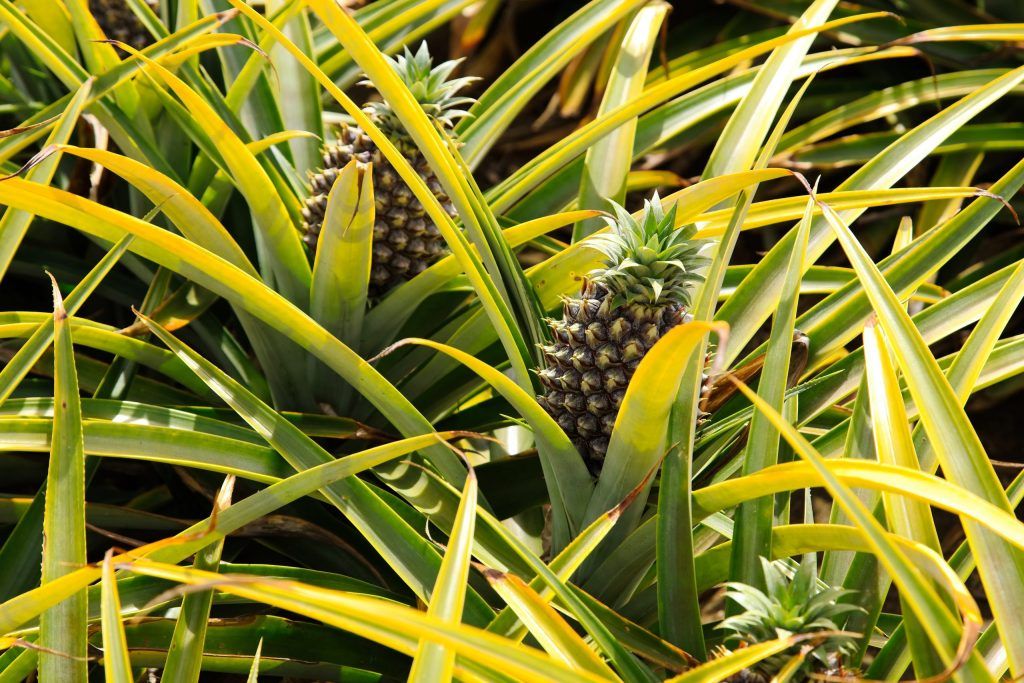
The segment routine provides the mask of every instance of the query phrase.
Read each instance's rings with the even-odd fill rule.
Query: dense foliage
[[[1018,454],[1024,366],[1024,247],[1015,209],[1024,179],[1024,7],[1014,0],[759,0],[752,2],[417,0],[0,0],[0,624],[0,682],[310,680],[630,681],[997,680],[1024,676],[1024,527],[1014,512],[1024,494]]]

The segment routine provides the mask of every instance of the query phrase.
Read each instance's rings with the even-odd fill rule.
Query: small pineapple
[[[340,172],[352,159],[372,164],[376,211],[373,240],[370,292],[371,299],[381,296],[394,286],[418,274],[446,252],[446,245],[440,233],[412,192],[366,134],[356,126],[342,126],[337,143],[325,148],[322,169],[310,178],[311,191],[303,209],[305,243],[315,250],[324,217],[328,194]],[[388,60],[432,121],[443,129],[450,129],[457,120],[467,115],[464,106],[472,102],[471,98],[457,96],[457,92],[476,79],[470,77],[448,78],[462,60],[451,60],[435,66],[424,41],[414,55],[406,48],[403,54]],[[455,217],[455,209],[438,180],[387,102],[371,102],[363,110],[406,158],[449,214]],[[364,80],[363,85],[374,85]]]
[[[538,399],[570,437],[595,475],[600,472],[616,416],[632,376],[644,355],[668,330],[693,318],[687,314],[693,285],[704,278],[696,272],[709,261],[699,254],[709,242],[693,239],[695,227],[675,228],[675,205],[666,213],[657,194],[645,206],[639,221],[619,205],[612,203],[616,217],[607,219],[613,232],[593,238],[590,243],[606,255],[605,268],[592,271],[584,280],[579,298],[565,299],[562,319],[552,324],[554,343],[544,348],[548,366],[538,374],[547,393]]]
[[[89,0],[89,8],[106,37],[110,39],[119,41],[140,50],[152,43],[153,38],[134,12],[130,9],[125,0]],[[155,0],[146,0],[151,7],[155,6]]]
[[[842,656],[856,645],[851,635],[825,633],[839,630],[839,617],[862,609],[856,605],[836,601],[852,591],[837,589],[819,590],[816,581],[816,563],[810,558],[805,559],[793,579],[788,580],[779,565],[761,558],[767,591],[742,583],[727,583],[727,596],[743,608],[743,613],[724,619],[717,628],[732,632],[726,639],[737,641],[744,647],[792,635],[822,633],[821,639],[795,644],[791,649],[768,658],[728,679],[732,683],[767,683],[803,648],[807,648],[803,671],[814,671],[836,679],[851,676],[841,665]]]

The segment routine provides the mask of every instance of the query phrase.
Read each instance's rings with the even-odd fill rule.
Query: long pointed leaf
[[[346,515],[375,548],[389,559],[392,567],[419,596],[426,598],[442,562],[431,546],[360,480],[353,478],[333,485],[324,491],[325,496]],[[151,331],[173,350],[180,358],[265,439],[298,471],[331,461],[332,456],[314,441],[198,354],[158,326],[150,325]],[[478,617],[489,611],[481,600],[471,604]]]
[[[202,659],[213,598],[213,590],[188,593],[184,596],[169,646],[167,659],[160,680],[169,683],[196,683],[201,675]],[[217,572],[224,544],[222,539],[197,552],[193,566],[198,570]],[[224,481],[215,501],[215,514],[219,514],[229,506],[234,484],[234,477],[229,475]]]
[[[920,413],[921,420],[945,474],[951,480],[1007,511],[1011,509],[1005,493],[979,440],[946,378],[900,302],[839,216],[826,207],[824,214],[855,268],[883,328],[892,342],[894,351]],[[965,524],[965,531],[978,559],[979,572],[986,587],[1010,659],[1012,672],[1024,667],[1024,634],[1010,627],[1008,620],[1015,604],[1024,604],[1024,554],[992,536],[989,532],[973,524]]]
[[[85,490],[85,459],[79,394],[70,327],[56,281],[53,281],[54,311],[55,385],[54,389],[55,413],[45,498],[42,578],[43,586],[72,572],[86,563]],[[85,681],[87,673],[87,594],[79,591],[40,615],[40,645],[46,649],[39,657],[40,677],[45,680],[62,681]]]
[[[635,14],[619,48],[598,112],[598,116],[627,103],[641,93],[647,77],[647,71],[659,29],[670,7],[663,2],[647,4]],[[621,204],[625,201],[627,175],[631,165],[637,119],[627,121],[587,150],[577,205],[582,208],[607,209],[606,199]],[[579,223],[574,228],[572,241],[579,241],[603,225],[598,219]]]
[[[124,626],[121,617],[121,607],[114,570],[110,560],[114,553],[109,549],[103,561],[101,585],[102,591],[102,626],[104,657],[103,666],[106,683],[131,683],[134,679],[132,672]]]
[[[811,220],[809,208],[814,203],[809,197],[807,211],[798,229],[798,235],[790,255],[787,274],[773,320],[764,367],[758,383],[758,395],[777,412],[782,413],[790,367],[790,359],[799,292],[798,287],[804,264]],[[775,514],[773,497],[767,496],[752,503],[740,506],[736,511],[733,544],[732,574],[733,580],[756,586],[763,585],[763,572],[760,566],[760,557],[770,557],[771,528]],[[761,412],[756,412],[751,421],[742,472],[748,474],[776,464],[779,454],[779,434]]]
[[[470,470],[460,501],[455,522],[430,599],[427,614],[451,624],[460,624],[464,604],[472,551],[477,499],[477,477]],[[445,647],[421,640],[414,658],[409,680],[414,683],[443,683],[451,680],[455,661],[455,653]]]
[[[1024,66],[992,81],[908,132],[838,186],[837,191],[890,187],[954,131],[1015,87],[1024,80]],[[772,301],[762,293],[775,291],[784,276],[785,258],[796,235],[792,230],[774,246],[730,299],[718,312],[717,318],[729,322],[735,339],[727,360],[734,360],[755,331],[770,314]],[[823,216],[812,223],[807,261],[813,262],[824,252],[833,239]],[[843,220],[851,221],[861,214],[860,209],[842,212]]]

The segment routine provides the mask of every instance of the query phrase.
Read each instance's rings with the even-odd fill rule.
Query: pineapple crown
[[[676,208],[674,204],[666,213],[656,192],[651,199],[646,201],[639,220],[614,201],[609,200],[616,217],[606,218],[612,233],[595,236],[587,244],[606,255],[605,267],[594,270],[589,275],[592,281],[602,284],[611,294],[613,307],[637,303],[656,305],[670,303],[686,307],[690,305],[693,285],[705,279],[697,271],[711,262],[700,254],[711,241],[692,239],[697,230],[693,225],[682,228],[675,228]]]
[[[384,55],[429,118],[444,128],[451,128],[457,120],[469,115],[464,106],[472,104],[475,100],[469,97],[457,96],[457,92],[478,79],[474,77],[448,78],[463,59],[450,60],[434,66],[425,40],[413,54],[406,45],[402,54],[393,57]],[[404,136],[404,130],[396,114],[386,101],[368,103],[364,109],[386,133]],[[364,80],[360,84],[375,87],[371,81]]]
[[[812,555],[803,561],[792,580],[788,580],[780,565],[761,558],[767,592],[743,583],[727,583],[727,596],[744,609],[744,613],[724,619],[717,628],[733,632],[727,638],[751,645],[789,636],[826,631],[838,631],[839,616],[864,610],[855,604],[836,602],[842,597],[855,591],[836,589],[819,590],[816,579],[816,564]],[[838,634],[826,636],[809,652],[808,661],[812,659],[831,667],[842,653],[852,649],[855,640],[849,635]],[[794,648],[766,660],[759,665],[767,676],[774,675],[804,644],[797,644]]]

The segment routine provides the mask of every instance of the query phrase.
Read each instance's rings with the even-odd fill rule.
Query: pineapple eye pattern
[[[342,169],[351,161],[372,165],[375,200],[375,221],[372,245],[372,262],[369,295],[371,299],[379,298],[395,286],[417,275],[447,252],[445,241],[420,202],[364,131],[354,125],[341,125],[336,142],[323,150],[323,168],[310,176],[310,191],[303,208],[303,240],[315,252],[326,210],[328,195]],[[450,130],[455,122],[467,115],[466,109],[474,100],[456,94],[476,79],[471,77],[449,78],[462,60],[450,60],[435,66],[424,41],[414,55],[407,47],[402,55],[387,59],[432,121],[443,130]],[[404,155],[449,215],[455,217],[455,208],[427,162],[401,124],[392,108],[384,101],[366,103],[364,110],[374,123]],[[362,85],[373,87],[373,82],[363,80]]]
[[[606,254],[605,267],[592,271],[584,280],[579,297],[564,299],[562,319],[550,322],[554,342],[544,348],[547,365],[538,375],[547,392],[538,399],[574,442],[594,476],[601,471],[611,433],[628,384],[643,357],[664,334],[677,325],[693,319],[687,312],[694,284],[704,280],[698,271],[710,262],[701,253],[711,242],[693,239],[696,227],[675,227],[675,205],[666,212],[657,193],[647,202],[638,220],[616,203],[610,201],[616,217],[607,219],[611,232],[590,238],[586,243]]]

